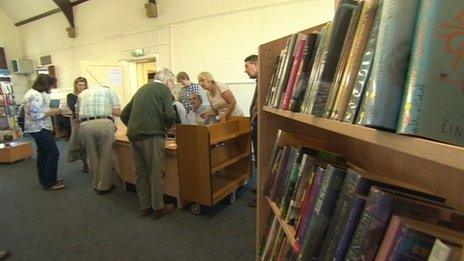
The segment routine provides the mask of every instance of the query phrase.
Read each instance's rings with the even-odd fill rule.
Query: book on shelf
[[[435,241],[429,256],[426,261],[458,261],[462,260],[461,258],[461,254],[463,250],[462,247],[462,242],[458,244],[456,244],[446,243],[437,238]]]
[[[397,133],[419,136],[454,144],[464,146],[464,89],[463,84],[464,64],[459,57],[459,51],[462,46],[462,35],[464,31],[462,24],[462,15],[464,8],[464,1],[445,1],[423,0],[420,5],[413,47],[406,84],[406,89],[401,110]]]
[[[317,79],[319,79],[326,60],[327,54],[327,49],[330,42],[333,27],[333,23],[329,21],[325,25],[321,31],[320,36],[320,40],[317,46],[314,63],[310,73],[308,81],[307,86],[305,86],[305,92],[303,96],[303,100],[301,102],[299,109],[293,111],[298,111],[303,113],[308,114],[309,107],[308,104],[310,97],[311,92],[311,88],[314,84]]]
[[[303,260],[307,260],[317,258],[328,226],[331,220],[334,210],[336,201],[339,195],[346,173],[346,169],[336,167],[332,165],[328,165],[322,182],[320,190],[315,201],[314,206],[308,226],[307,230],[303,236],[303,241],[300,258]]]
[[[340,56],[335,72],[334,78],[329,89],[327,100],[324,107],[324,111],[321,117],[330,118],[333,109],[340,85],[342,79],[345,73],[346,67],[348,63],[348,60],[352,53],[351,49],[353,44],[359,23],[361,14],[363,10],[364,5],[364,1],[360,1],[357,6],[351,18],[348,29]]]
[[[325,28],[323,28],[319,34],[315,33],[311,33],[307,35],[305,48],[303,54],[303,60],[300,66],[299,72],[297,76],[297,80],[289,103],[288,109],[292,111],[298,112],[300,109],[308,83],[311,71],[313,67],[315,59],[318,46],[321,41],[321,36],[324,32]]]
[[[306,40],[307,36],[303,35],[298,38],[294,52],[293,59],[293,63],[283,96],[281,101],[280,108],[286,110],[288,109],[296,80],[299,73],[301,69],[300,65],[301,65],[306,44]]]
[[[378,8],[379,0],[365,0],[362,10],[354,39],[347,59],[347,63],[338,87],[336,95],[333,99],[333,104],[331,107],[331,113],[327,112],[327,117],[336,120],[343,120],[353,88],[360,66],[363,56],[375,18]]]
[[[358,224],[346,256],[347,259],[355,259],[360,258],[364,260],[373,260],[376,255],[391,217],[394,214],[400,215],[430,223],[443,225],[456,230],[463,231],[464,226],[463,215],[455,211],[450,207],[439,202],[409,194],[377,187],[373,186],[370,190],[369,196],[364,209],[358,222]]]
[[[377,10],[369,36],[369,38],[361,60],[357,74],[355,77],[353,88],[346,108],[344,120],[346,122],[353,123],[357,122],[358,116],[364,96],[367,85],[369,81],[374,57],[380,22],[382,3],[380,0]],[[349,78],[347,81],[349,87]]]
[[[341,3],[335,15],[332,30],[328,44],[325,58],[320,66],[320,75],[313,81],[308,89],[309,93],[307,103],[304,111],[309,114],[316,116],[322,116],[324,111],[325,106],[329,94],[330,88],[335,76],[336,70],[349,28],[350,22],[353,18],[353,15],[358,5],[357,1],[346,0]]]
[[[293,56],[295,48],[296,42],[297,44],[299,38],[305,36],[302,34],[292,34],[288,39],[286,46],[283,51],[281,65],[278,76],[276,80],[275,87],[275,91],[272,96],[270,100],[270,105],[275,108],[279,107],[289,77],[293,62]]]
[[[381,11],[379,30],[371,76],[366,91],[362,111],[362,117],[361,124],[366,126],[388,130],[396,130],[400,107],[403,94],[407,68],[413,40],[417,13],[420,0],[410,0],[406,1],[398,0],[384,0]]]
[[[376,261],[397,260],[427,260],[430,255],[436,240],[443,240],[455,245],[462,245],[464,238],[464,234],[459,232],[435,225],[396,215],[392,215],[378,252],[375,258]]]

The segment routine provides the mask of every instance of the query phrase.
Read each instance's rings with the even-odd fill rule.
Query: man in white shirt
[[[197,125],[203,125],[207,124],[207,121],[201,117],[201,114],[205,112],[206,110],[202,105],[202,99],[201,95],[194,93],[189,96],[189,102],[191,106],[192,110],[189,112],[187,116],[188,124]]]

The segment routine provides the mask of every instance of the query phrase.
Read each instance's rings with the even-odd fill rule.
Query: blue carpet
[[[7,164],[0,164],[0,250],[9,250],[12,254],[11,260],[233,260],[255,260],[255,248],[256,210],[247,206],[254,196],[250,191],[250,187],[245,187],[239,191],[236,203],[232,205],[223,202],[197,216],[192,214],[187,207],[159,220],[138,217],[138,202],[136,194],[117,188],[111,193],[99,196],[92,190],[89,177],[80,170],[80,163],[66,163],[67,142],[58,142],[60,150],[59,176],[63,177],[68,189],[61,191],[43,191],[40,187],[36,176],[35,159],[24,160],[11,165]]]

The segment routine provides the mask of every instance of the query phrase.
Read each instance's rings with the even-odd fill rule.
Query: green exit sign
[[[145,49],[137,49],[133,50],[131,54],[132,54],[132,57],[140,57],[145,55]]]

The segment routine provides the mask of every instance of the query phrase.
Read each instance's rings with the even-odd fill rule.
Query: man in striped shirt
[[[192,111],[192,107],[190,103],[189,99],[192,94],[200,94],[200,90],[199,85],[195,84],[190,81],[189,76],[187,73],[182,71],[177,74],[177,82],[182,84],[183,86],[182,90],[180,91],[178,99],[184,106],[187,114],[191,111]]]

